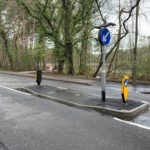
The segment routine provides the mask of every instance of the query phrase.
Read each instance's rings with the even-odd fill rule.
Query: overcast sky
[[[140,36],[150,37],[150,0],[141,0],[140,6],[139,27],[139,34],[138,47],[143,47],[141,46],[149,44],[149,39],[145,38],[143,38]],[[109,7],[109,14],[108,12],[108,7],[107,9],[106,11],[107,19],[108,22],[114,22],[118,20],[118,13],[117,15],[115,11],[118,9],[116,9],[118,6],[118,1],[116,0],[112,0],[110,4],[109,5],[111,6],[107,6]],[[121,44],[121,48],[126,49],[128,49],[130,44],[129,33],[128,36],[122,40]],[[111,35],[111,42],[109,43],[113,43],[114,41],[114,34],[115,36],[118,32],[118,26],[114,27],[109,27],[109,28]],[[130,18],[129,22],[128,20],[129,26],[128,24],[129,32],[132,32],[132,28],[131,21],[132,23],[132,18]],[[98,30],[96,30],[95,33],[95,37],[97,37]],[[134,36],[132,36],[131,39],[134,44]],[[97,21],[97,25],[99,25],[100,24],[98,18]],[[122,4],[125,0],[121,0]],[[135,21],[135,17],[134,15],[134,19]],[[118,24],[117,21],[116,24]],[[134,12],[135,14],[135,9]],[[129,3],[129,0],[128,1]],[[105,9],[104,10],[105,12]],[[134,25],[135,27],[135,24]]]
[[[150,0],[142,0],[140,8],[140,12],[139,23],[139,32],[141,35],[150,36]]]

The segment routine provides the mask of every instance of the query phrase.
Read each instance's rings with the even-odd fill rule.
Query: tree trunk
[[[97,75],[103,63],[102,60],[103,56],[102,51],[102,44],[101,46],[101,55],[100,59],[99,64],[94,74],[93,73],[93,77],[94,79]]]
[[[19,70],[20,69],[19,56],[18,52],[19,52],[17,44],[18,36],[19,35],[14,35],[14,43],[15,53],[14,51],[15,55],[15,70]]]
[[[67,73],[68,75],[72,75],[74,74],[73,59],[73,50],[72,35],[72,31],[71,33],[72,29],[71,25],[72,21],[71,23],[72,19],[71,21],[72,14],[71,5],[71,0],[65,1],[67,0],[62,0],[63,15],[64,19],[64,37],[65,49],[67,64]]]
[[[61,74],[63,73],[64,61],[65,60],[58,60],[58,73]]]
[[[67,74],[70,75],[74,75],[74,71],[73,62],[73,45],[71,41],[66,44],[67,58]]]
[[[42,62],[43,66],[43,70],[47,69],[46,68],[46,66],[45,57],[43,55],[43,64]]]
[[[111,71],[111,68],[115,57],[116,57],[115,68],[114,72],[116,72],[117,66],[116,67],[117,63],[117,57],[120,46],[120,41],[119,40],[121,36],[122,25],[121,24],[121,16],[122,14],[120,10],[121,9],[120,6],[120,0],[119,1],[119,14],[118,18],[119,22],[119,27],[117,40],[119,41],[117,45],[113,56],[110,62],[108,69],[107,76],[108,76]],[[115,76],[115,73],[114,74]]]
[[[136,86],[137,74],[137,52],[138,38],[138,24],[139,10],[139,4],[136,8],[136,23],[135,38],[135,45],[134,49],[133,64],[133,70],[132,74],[133,80],[133,85]]]
[[[88,40],[84,41],[83,40],[82,44],[80,56],[80,62],[79,69],[79,73],[80,75],[84,75],[86,71],[85,68],[86,70],[86,66],[87,52],[87,47],[88,43],[86,41]]]
[[[13,70],[13,59],[11,54],[9,50],[8,42],[6,33],[3,31],[1,31],[1,35],[4,42],[4,47],[6,54],[8,57],[10,68],[10,70]]]
[[[55,66],[53,67],[57,69],[59,74],[62,74],[63,72],[65,60],[64,57],[65,59],[64,53],[64,49],[61,48],[63,47],[60,47],[58,42],[56,40],[54,44],[55,44],[55,50],[53,51],[53,55],[55,59],[54,60],[54,61]],[[59,42],[59,39],[58,40]]]

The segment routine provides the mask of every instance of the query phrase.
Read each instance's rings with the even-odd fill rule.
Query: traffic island
[[[106,96],[106,101],[102,101],[101,98],[101,97],[94,95],[83,93],[81,92],[63,88],[55,87],[47,85],[42,85],[40,86],[31,86],[24,88],[19,88],[18,90],[29,93],[35,96],[36,96],[50,100],[61,103],[67,105],[76,107],[84,109],[89,109],[94,110],[101,113],[110,115],[121,118],[122,119],[130,120],[132,119],[141,113],[146,111],[149,109],[149,105],[147,102],[134,100],[132,99],[128,99],[127,103],[123,103],[122,99],[120,98],[107,98]]]
[[[140,93],[145,94],[150,94],[150,91],[140,91]]]

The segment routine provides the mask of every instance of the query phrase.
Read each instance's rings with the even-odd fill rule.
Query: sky
[[[139,34],[138,47],[142,47],[144,45],[148,45],[150,41],[150,39],[146,38],[143,38],[143,36],[146,37],[150,37],[150,0],[141,0],[140,5],[140,9],[139,14],[140,12],[139,19],[139,28],[138,26]],[[108,14],[109,22],[115,22],[117,19],[118,21],[116,13],[114,10],[116,10],[117,7],[115,7],[119,5],[117,3],[118,1],[116,0],[112,1],[113,4],[110,3],[109,14],[107,10],[106,14]],[[128,49],[129,47],[129,33],[128,36],[122,40],[120,48],[121,47],[123,49]],[[112,42],[113,44],[114,38],[114,33],[116,36],[117,32],[117,26],[115,27],[109,27],[110,32],[112,36],[111,35],[111,39],[110,46]],[[130,22],[128,28],[129,26],[129,32],[132,32],[132,27],[131,23],[132,19],[131,17],[129,21]],[[95,37],[97,37],[98,31],[99,30],[95,30],[94,35],[95,33]],[[131,37],[131,38],[134,44],[134,36]],[[101,24],[100,23],[97,18],[97,24]],[[93,48],[94,50],[96,46],[94,46]],[[122,0],[120,1],[124,2]],[[135,14],[135,9],[134,12]],[[135,15],[134,18],[135,20]]]
[[[150,37],[150,0],[141,0],[140,5],[139,15],[139,19],[138,24],[139,22],[138,30],[139,34],[138,47],[143,47],[141,46],[145,45],[149,44],[149,41],[150,39],[144,37]],[[122,44],[121,42],[123,48],[128,49],[129,45],[129,33],[128,36],[122,40]],[[128,25],[129,31],[130,32],[132,32],[132,16],[128,22],[131,25]],[[116,15],[114,15],[115,17],[111,16],[112,21],[113,23],[115,19],[116,20]],[[134,36],[135,35],[131,36],[131,40],[133,41],[134,44]],[[112,34],[116,33],[116,32],[112,30],[114,29],[111,29]],[[135,20],[135,15],[134,16],[134,22]],[[135,14],[135,13],[135,9],[133,13]],[[135,28],[135,24],[134,27]],[[134,30],[135,33],[135,29]],[[113,36],[112,37],[113,39]]]
[[[140,35],[149,36],[150,36],[150,0],[142,0],[140,8],[140,12],[139,23],[139,31]]]

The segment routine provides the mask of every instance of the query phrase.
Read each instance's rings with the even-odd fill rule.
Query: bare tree
[[[139,10],[139,3],[136,8],[136,22],[135,37],[135,42],[134,51],[133,55],[134,53],[133,58],[133,70],[132,75],[133,81],[133,85],[136,86],[137,72],[137,51],[138,37],[138,24]],[[138,0],[137,1],[138,3]]]
[[[133,10],[138,6],[141,0],[137,0],[135,4],[128,10],[124,10],[124,8],[121,9],[119,13],[122,14],[127,14],[127,17],[122,21],[122,25],[124,30],[123,34],[119,37],[121,38],[118,38],[109,51],[106,55],[106,60],[109,56],[114,50],[118,45],[123,38],[127,36],[126,35],[129,33],[129,29],[127,27],[127,23],[131,17],[132,15]],[[104,17],[101,10],[101,4],[100,6],[101,1],[99,4],[98,0],[95,0],[96,3],[99,10],[99,11],[101,18],[101,19],[106,26],[104,26],[104,27],[108,26],[106,18]],[[97,69],[93,75],[93,77],[97,77],[96,76],[99,71],[100,67],[101,67],[103,62],[102,63],[102,59],[101,58],[98,66]]]

